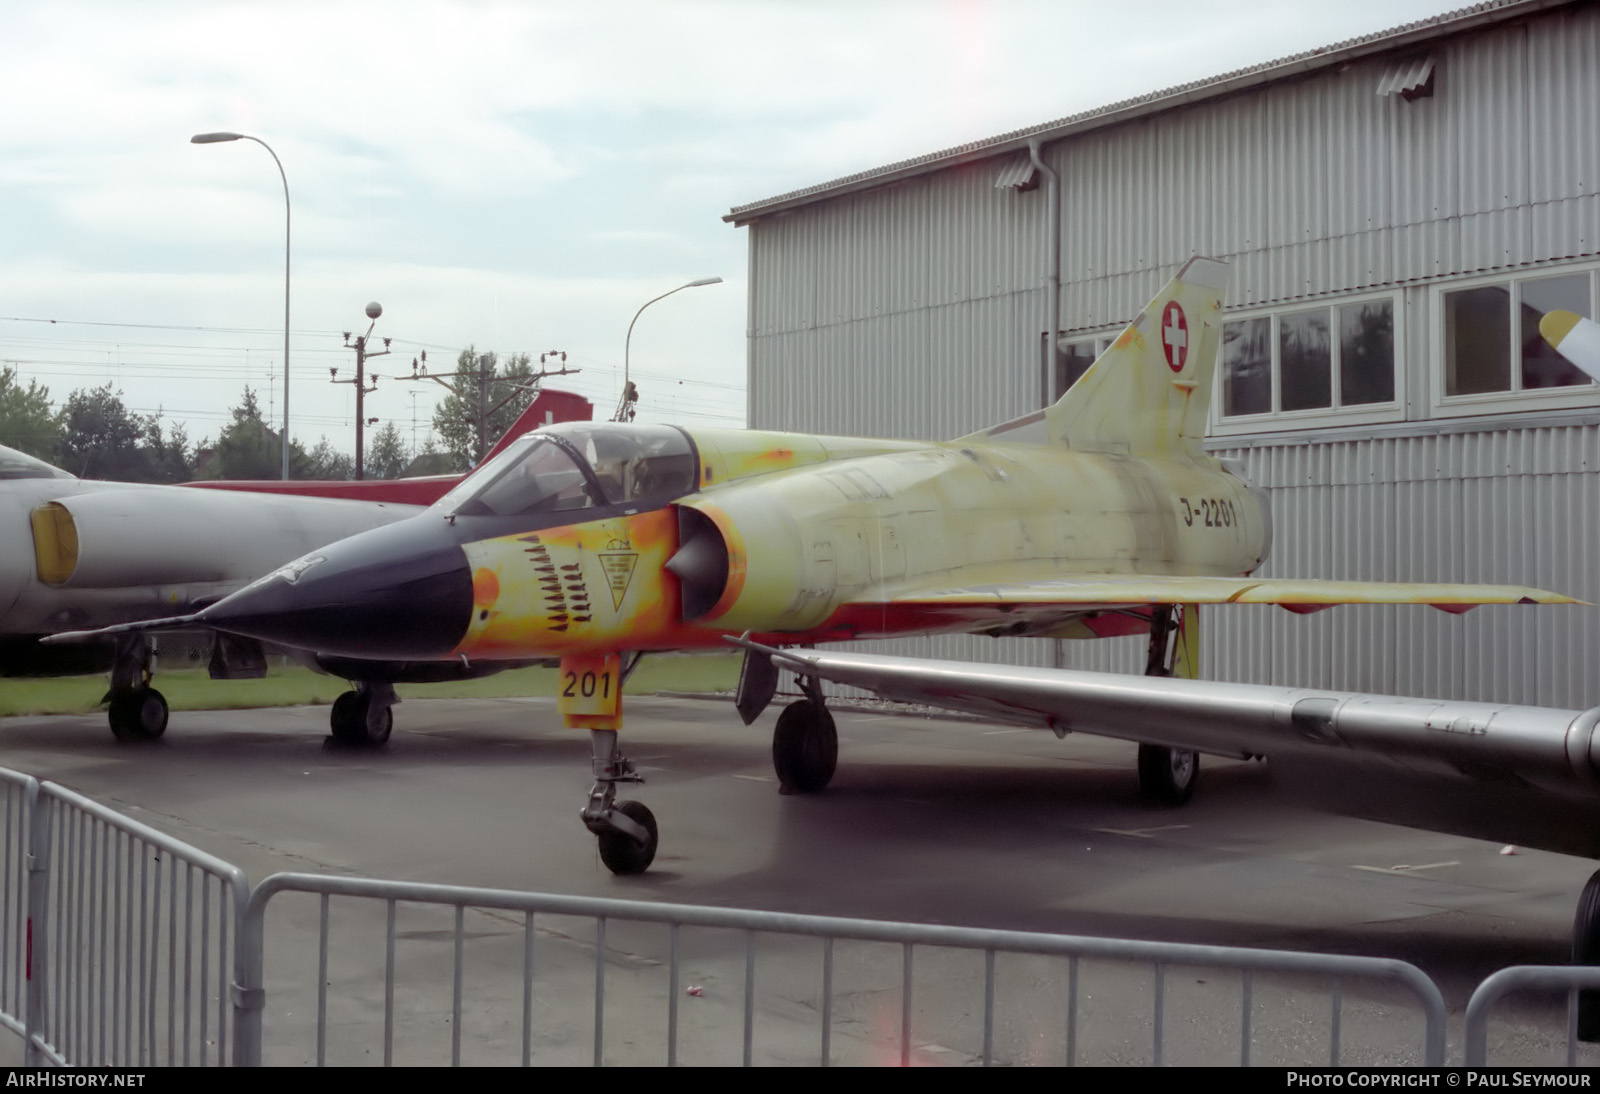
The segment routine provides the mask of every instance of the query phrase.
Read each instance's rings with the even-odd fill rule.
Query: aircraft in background
[[[1596,380],[1600,382],[1600,324],[1571,312],[1562,310],[1554,310],[1543,315],[1539,325],[1541,335],[1548,344],[1574,365]]]
[[[227,490],[389,502],[420,506],[430,506],[464,478],[460,473],[391,479],[334,480],[198,480],[181,485],[200,489]],[[491,460],[515,439],[541,426],[570,421],[590,421],[593,416],[593,403],[581,395],[542,387],[531,403],[486,453],[481,463]]]
[[[119,740],[159,738],[167,723],[167,701],[151,684],[156,650],[146,635],[132,633],[97,647],[49,647],[37,641],[47,633],[185,613],[217,600],[309,549],[415,514],[464,479],[462,475],[364,481],[207,481],[167,487],[83,479],[0,445],[0,676],[62,675],[111,669],[108,722]],[[550,422],[590,419],[593,405],[582,396],[544,389],[490,450],[490,458],[524,433]],[[265,670],[264,650],[253,641],[217,635],[209,667],[214,678],[260,676]]]
[[[376,738],[391,723],[383,682],[401,665],[477,666],[515,659],[560,658],[558,705],[568,726],[590,731],[594,782],[582,815],[608,867],[619,874],[644,871],[655,856],[658,826],[642,802],[615,800],[617,783],[641,781],[619,746],[622,683],[641,652],[716,646],[743,633],[768,646],[951,632],[1062,638],[1148,633],[1151,672],[1183,671],[1182,651],[1196,639],[1184,607],[1204,603],[1274,603],[1302,613],[1342,603],[1421,603],[1459,612],[1479,603],[1570,602],[1565,596],[1522,587],[1251,578],[1267,554],[1271,530],[1265,499],[1203,448],[1222,318],[1226,264],[1192,258],[1055,405],[953,442],[933,443],[608,423],[559,425],[517,440],[422,515],[316,550],[200,612],[176,619],[50,639],[69,642],[163,626],[200,626],[310,652],[368,696],[359,714]],[[785,789],[815,792],[832,779],[837,735],[815,679],[806,680],[803,698],[781,712],[772,738],[775,767]],[[1140,770],[1167,797],[1184,795],[1194,775],[1193,752],[1154,741]],[[740,689],[740,714],[752,720],[775,693],[777,673],[766,656],[747,656]]]

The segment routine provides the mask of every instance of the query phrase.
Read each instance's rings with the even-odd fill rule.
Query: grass
[[[154,682],[174,710],[234,709],[330,703],[349,686],[341,678],[319,674],[293,664],[286,666],[270,666],[267,677],[251,680],[213,681],[201,667],[159,671]],[[664,654],[644,657],[624,688],[628,694],[649,694],[661,691],[700,692],[730,690],[736,685],[741,655],[735,652],[705,654]],[[47,678],[0,678],[0,716],[87,713],[97,708],[109,685],[106,675]],[[402,698],[493,698],[555,695],[557,670],[525,667],[470,681],[420,685],[399,685]]]

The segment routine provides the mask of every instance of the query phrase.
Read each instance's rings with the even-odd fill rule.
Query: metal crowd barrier
[[[23,1038],[27,1060],[35,1060],[30,1034],[32,1021],[37,1021],[37,1000],[27,968],[31,949],[29,865],[32,861],[30,823],[35,814],[39,783],[29,776],[0,767],[0,872],[0,960],[0,1025]]]
[[[1488,1046],[1487,1041],[1489,1019],[1497,1003],[1506,995],[1527,991],[1564,991],[1567,997],[1566,1066],[1576,1066],[1578,1042],[1577,1034],[1578,994],[1580,989],[1600,989],[1600,966],[1511,966],[1493,973],[1477,987],[1469,1000],[1464,1021],[1464,1065],[1470,1067],[1487,1067]]]
[[[236,1026],[235,1064],[252,1065],[261,1061],[264,956],[261,947],[268,904],[282,892],[319,895],[315,1063],[327,1063],[330,896],[382,901],[385,907],[382,1063],[395,1062],[397,906],[405,902],[453,910],[450,1030],[450,1064],[462,1063],[464,912],[520,913],[522,994],[518,1024],[522,1065],[532,1063],[535,915],[576,916],[594,921],[592,1064],[605,1063],[609,925],[619,921],[664,925],[669,930],[665,993],[666,1033],[662,1063],[679,1063],[680,931],[687,926],[744,932],[742,1047],[744,1065],[752,1061],[758,935],[807,936],[821,940],[817,1042],[819,1064],[830,1064],[835,941],[891,943],[901,948],[899,1063],[912,1062],[914,953],[918,946],[978,952],[983,956],[981,1062],[995,1063],[996,957],[1002,954],[1051,955],[1068,959],[1069,994],[1063,1038],[1068,1063],[1077,1062],[1079,961],[1088,958],[1143,963],[1153,968],[1151,1063],[1163,1064],[1166,970],[1182,965],[1236,970],[1241,976],[1240,1064],[1250,1064],[1253,973],[1266,972],[1318,977],[1332,982],[1328,1064],[1340,1063],[1342,993],[1347,982],[1377,984],[1409,996],[1422,1013],[1423,1031],[1416,1063],[1439,1067],[1445,1057],[1445,1006],[1438,988],[1416,967],[1396,960],[965,928],[519,892],[292,873],[267,877],[250,895],[237,962],[240,998],[251,1004]]]
[[[343,1022],[332,1027],[344,1041],[381,1034],[380,1062],[395,1063],[396,1042],[411,1050],[419,1021],[448,1030],[450,1063],[461,1064],[463,1027],[473,1005],[508,1028],[496,1047],[526,1064],[549,1061],[555,1039],[597,1065],[608,1062],[607,995],[665,1010],[662,1044],[643,1048],[637,1021],[618,1038],[670,1065],[680,1062],[685,969],[697,966],[683,954],[695,932],[734,932],[740,944],[718,950],[741,1010],[743,1063],[755,1062],[758,969],[793,988],[806,953],[814,954],[815,1009],[806,1001],[786,1012],[791,1025],[812,1021],[812,1060],[837,1063],[841,1003],[864,982],[882,999],[871,1034],[891,1043],[900,1063],[913,1062],[918,975],[950,953],[970,955],[972,1000],[956,999],[953,1010],[981,1015],[981,1038],[974,1033],[971,1057],[986,1064],[1016,1058],[1014,1047],[997,1045],[999,1004],[1016,999],[1002,991],[996,963],[1015,955],[1054,957],[1064,964],[1064,977],[1034,976],[1065,992],[1065,1015],[1053,1034],[1068,1063],[1079,1062],[1084,1026],[1114,1012],[1120,1033],[1140,1026],[1149,1039],[1127,1050],[1156,1065],[1168,1062],[1174,1028],[1237,1026],[1237,1063],[1251,1064],[1253,1031],[1291,1004],[1304,1021],[1308,989],[1328,1002],[1328,1065],[1344,1060],[1347,991],[1356,987],[1370,999],[1403,998],[1422,1026],[1415,1064],[1444,1065],[1446,1008],[1439,990],[1418,968],[1396,960],[950,927],[302,874],[275,874],[251,890],[240,869],[59,786],[0,768],[0,1026],[23,1037],[26,1063],[116,1066],[262,1064],[265,1008],[273,993],[305,990],[294,972],[267,984],[268,907],[289,893],[316,900],[314,1016],[316,1064],[329,1062],[331,954],[342,971],[377,979],[364,954],[333,947],[329,907],[334,898],[370,911],[356,935],[382,948],[382,996],[332,1000]],[[1577,990],[1600,989],[1600,968],[1518,966],[1495,973],[1475,990],[1465,1014],[1464,1063],[1486,1066],[1489,1017],[1505,995],[1531,990],[1564,991],[1568,995],[1567,1064],[1575,1064]],[[450,942],[448,1013],[415,1000],[419,990],[442,991],[442,964],[422,986],[408,983],[397,1007],[402,971],[398,948],[420,938],[432,959]],[[1079,981],[1091,962],[1143,963],[1152,979],[1117,998],[1088,998]],[[515,991],[483,1001],[479,976],[468,982],[469,937],[477,946],[494,935],[493,969],[515,981]],[[1232,1016],[1216,1004],[1220,983],[1202,1006],[1193,1006],[1194,979],[1177,977],[1178,969],[1230,970],[1238,979]],[[641,931],[665,930],[667,957],[658,963],[628,951]],[[401,932],[401,909],[451,923],[446,930]],[[1255,979],[1270,972],[1296,981],[1280,998]],[[311,956],[302,931],[289,937],[290,959]],[[537,1048],[535,1032],[553,1014],[562,1025]],[[573,984],[592,976],[593,1019],[583,1018],[589,988],[573,993]],[[535,937],[542,932],[564,943],[542,949],[536,978]],[[566,997],[534,1000],[560,974]],[[848,947],[878,946],[873,968]],[[721,1018],[689,1017],[721,1038]],[[939,991],[967,991],[967,979],[938,984]],[[1395,1018],[1384,1001],[1375,1019],[1389,1025]]]
[[[26,1062],[96,1066],[217,1065],[226,1063],[233,1007],[231,959],[249,888],[241,869],[60,786],[0,770],[3,792],[5,894],[0,916],[0,1021],[23,1037]],[[19,795],[25,807],[12,809]]]

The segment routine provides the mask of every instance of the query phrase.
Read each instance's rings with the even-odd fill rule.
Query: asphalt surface
[[[1131,744],[919,717],[839,711],[840,769],[821,796],[781,796],[770,768],[770,734],[777,707],[746,728],[726,701],[630,698],[624,742],[649,782],[624,794],[648,802],[662,829],[656,865],[642,877],[612,877],[577,817],[589,785],[587,736],[562,729],[552,700],[410,700],[396,708],[394,738],[377,753],[327,748],[327,707],[174,714],[166,736],[154,745],[118,746],[99,715],[0,719],[0,765],[57,781],[243,867],[253,882],[279,871],[306,871],[543,892],[1036,931],[1394,957],[1416,964],[1440,985],[1452,1014],[1450,1060],[1459,1060],[1460,1014],[1475,984],[1504,965],[1563,963],[1577,895],[1594,863],[1305,811],[1275,797],[1267,764],[1206,760],[1195,800],[1175,811],[1139,799]],[[450,1029],[454,933],[450,913],[403,906],[397,916],[396,1063],[447,1063],[456,1035],[466,1064],[518,1060],[523,926],[519,917],[471,912],[465,921],[464,1003],[460,1033]],[[383,1027],[383,906],[336,900],[331,918],[328,1061],[379,1062]],[[741,1061],[745,938],[732,932],[683,932],[678,1056],[683,1063],[735,1064]],[[593,926],[542,916],[536,929],[535,1061],[586,1064],[593,1053]],[[610,1064],[665,1061],[665,930],[613,924],[608,937],[604,1059]],[[291,894],[268,913],[266,1060],[278,1064],[315,1059],[316,899]],[[901,955],[897,946],[838,945],[835,954],[830,1053],[837,1064],[899,1060]],[[756,1063],[814,1063],[819,1055],[819,946],[814,941],[760,940],[752,1054]],[[970,1064],[981,1052],[982,956],[918,950],[911,1053],[917,1063]],[[1152,971],[1085,961],[1080,974],[1076,1045],[1081,1063],[1141,1063],[1152,1059]],[[1000,958],[995,1056],[1007,1064],[1065,1060],[1066,968],[1062,960]],[[1236,974],[1173,968],[1164,973],[1164,1063],[1237,1061],[1240,987]],[[1327,1063],[1330,1005],[1327,984],[1255,978],[1250,1053],[1256,1063]],[[1421,1026],[1400,997],[1352,984],[1342,989],[1340,1062],[1415,1061]],[[1516,999],[1493,1028],[1491,1061],[1552,1064],[1564,1058],[1564,1016],[1555,1001]]]

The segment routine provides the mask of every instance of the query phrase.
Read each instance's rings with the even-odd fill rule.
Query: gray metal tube
[[[1036,139],[1029,142],[1029,155],[1034,166],[1046,179],[1046,229],[1047,277],[1046,387],[1049,404],[1054,404],[1062,395],[1056,380],[1057,335],[1060,330],[1061,259],[1061,200],[1059,176],[1042,158],[1040,142]]]

